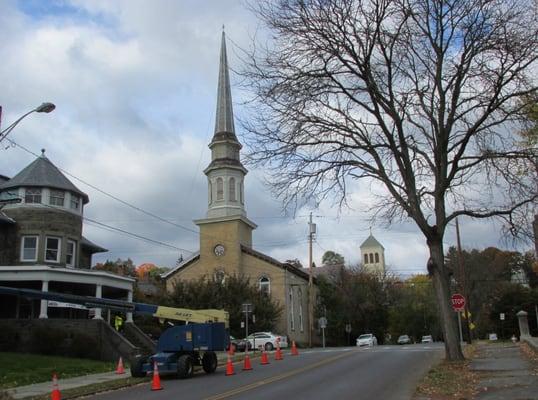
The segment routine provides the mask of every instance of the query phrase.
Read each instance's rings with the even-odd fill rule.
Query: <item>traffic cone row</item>
[[[265,365],[269,364],[269,362],[267,354],[264,349],[263,351],[262,349],[261,361],[261,365]]]
[[[225,375],[228,376],[235,375],[234,369],[230,354],[228,354],[227,362],[226,366],[226,370]]]
[[[61,394],[60,394],[58,382],[57,375],[58,374],[54,373],[52,379],[52,385],[51,400],[61,400]]]
[[[275,353],[275,360],[278,361],[283,360],[283,357],[279,342],[277,342],[277,349]]]
[[[292,341],[291,354],[292,356],[296,356],[299,355],[295,342],[296,341]]]

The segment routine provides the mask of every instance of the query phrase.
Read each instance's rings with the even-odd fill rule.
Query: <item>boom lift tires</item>
[[[182,355],[178,358],[177,365],[177,374],[178,378],[183,379],[189,378],[192,377],[194,371],[193,360],[191,356],[189,355]]]
[[[140,356],[136,356],[130,363],[131,367],[131,375],[134,377],[145,377],[147,373],[147,372],[143,370],[143,364],[147,362],[147,357]]]
[[[203,369],[207,374],[214,373],[217,368],[218,363],[216,354],[213,352],[205,352],[202,359],[202,365]]]

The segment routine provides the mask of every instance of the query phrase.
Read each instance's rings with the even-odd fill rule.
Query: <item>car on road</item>
[[[356,346],[362,347],[363,346],[375,346],[379,343],[377,343],[377,339],[374,335],[370,333],[371,334],[363,334],[359,336],[356,340]]]
[[[398,337],[397,343],[400,344],[410,344],[412,343],[411,338],[407,335],[402,335]]]
[[[421,343],[433,343],[433,339],[431,335],[423,335],[421,339]]]
[[[232,347],[234,352],[244,352],[246,348],[248,343],[248,350],[252,350],[252,345],[248,342],[244,339],[238,339],[230,335],[230,341],[225,351],[229,351],[230,347]]]
[[[278,335],[271,332],[257,332],[248,336],[246,340],[250,343],[251,348],[260,349],[262,346],[266,351],[270,351],[277,348],[277,342],[279,342],[281,348],[288,348],[288,341],[286,336]]]

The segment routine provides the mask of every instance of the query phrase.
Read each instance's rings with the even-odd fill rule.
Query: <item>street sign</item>
[[[454,311],[459,312],[463,311],[465,307],[465,298],[463,295],[459,294],[453,294],[451,297],[452,306]]]
[[[327,327],[327,319],[324,317],[320,317],[318,323],[319,321],[319,327],[323,329]]]
[[[352,329],[351,324],[346,324],[345,329],[346,332],[349,333],[353,330]]]
[[[500,320],[505,320],[505,313],[500,313]]]

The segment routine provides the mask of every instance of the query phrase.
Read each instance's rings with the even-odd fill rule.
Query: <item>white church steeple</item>
[[[227,59],[225,34],[223,31],[222,36],[219,72],[215,129],[214,135],[209,146],[212,153],[212,161],[204,171],[208,179],[208,205],[207,218],[219,218],[235,216],[246,216],[244,204],[244,178],[248,171],[242,164],[240,160],[240,152],[241,146],[235,134],[232,100]]]

